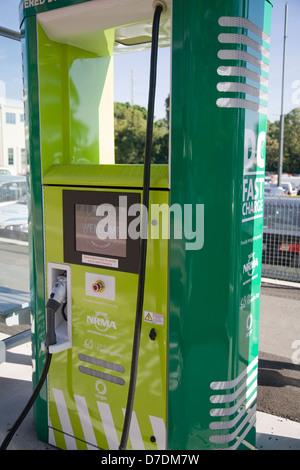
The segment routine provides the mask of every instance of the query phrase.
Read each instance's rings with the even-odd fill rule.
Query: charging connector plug
[[[55,314],[61,306],[63,304],[66,302],[67,294],[67,278],[65,275],[57,276],[57,279],[54,285],[49,299],[48,300],[46,308],[46,340],[45,344],[48,349],[52,345],[56,344],[55,321]]]
[[[53,286],[52,291],[50,295],[50,299],[49,300],[51,299],[61,304],[66,301],[67,295],[67,276],[65,275],[59,275]]]

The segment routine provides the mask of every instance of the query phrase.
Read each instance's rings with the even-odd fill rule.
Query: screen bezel
[[[127,208],[134,204],[141,204],[141,195],[138,193],[100,191],[72,190],[63,190],[63,220],[64,242],[64,262],[78,265],[91,266],[96,266],[100,269],[107,269],[138,274],[139,270],[140,238],[134,240],[130,238],[126,238],[126,257],[120,257],[104,254],[80,251],[76,251],[76,205],[82,204],[91,206],[103,204],[110,204],[115,207],[119,207],[119,197],[123,196],[127,196]],[[118,267],[106,266],[102,266],[98,264],[85,263],[81,260],[83,255],[93,256],[110,260],[118,260]],[[129,224],[137,217],[127,215],[127,234]]]

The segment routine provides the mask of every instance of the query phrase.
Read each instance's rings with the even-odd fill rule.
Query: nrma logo
[[[88,315],[87,317],[87,321],[88,325],[93,325],[100,332],[105,332],[111,329],[117,330],[116,324],[114,321],[110,321],[107,317],[108,317],[108,314],[101,312],[95,312],[94,316]]]
[[[249,277],[253,275],[255,270],[258,266],[258,258],[255,257],[255,253],[250,253],[252,254],[248,255],[248,261],[247,263],[243,265],[243,273],[247,273]]]

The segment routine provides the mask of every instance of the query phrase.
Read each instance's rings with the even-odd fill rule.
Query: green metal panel
[[[102,52],[105,57],[101,57],[86,50],[50,40],[39,23],[38,25],[39,80],[41,128],[42,171],[44,175],[52,165],[80,164],[84,165],[99,164],[100,160],[99,149],[99,139],[104,137],[99,135],[99,107],[111,58],[114,36],[113,31],[108,31],[103,34],[103,43]]]
[[[171,204],[205,204],[205,246],[199,251],[186,251],[183,240],[170,239],[170,282],[168,432],[168,445],[170,449],[248,448],[255,445],[255,409],[259,324],[263,199],[266,118],[265,97],[267,79],[269,39],[262,31],[270,34],[271,4],[263,0],[226,0],[211,2],[199,0],[173,1],[172,102],[172,137]],[[171,238],[174,224],[171,220]],[[250,166],[251,156],[255,162]],[[244,166],[244,159],[250,162]]]
[[[77,185],[84,180],[86,186],[95,186],[101,181],[101,186],[112,187],[142,188],[143,184],[143,165],[123,165],[114,165],[113,170],[111,165],[55,165],[51,166],[43,178],[44,184],[69,185]],[[169,189],[169,170],[168,165],[152,165],[151,172],[151,182],[150,187],[153,189]]]

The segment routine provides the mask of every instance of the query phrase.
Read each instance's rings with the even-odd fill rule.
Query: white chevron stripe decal
[[[118,450],[119,446],[119,441],[115,427],[109,404],[97,402],[98,407],[103,425],[109,449],[112,450]]]
[[[237,108],[254,111],[263,114],[267,115],[267,107],[268,95],[267,91],[268,81],[270,52],[269,48],[269,36],[251,22],[245,18],[239,17],[223,17],[219,19],[219,25],[223,27],[240,28],[236,33],[226,32],[219,33],[218,40],[222,48],[218,52],[218,56],[224,65],[220,66],[217,71],[218,75],[222,77],[234,77],[239,81],[228,82],[219,82],[216,86],[222,97],[217,99],[216,103],[219,108]],[[240,29],[247,29],[256,35],[256,39],[252,38],[244,31]],[[227,48],[227,45],[235,45],[237,48]],[[235,65],[228,63],[228,61],[236,61]],[[261,90],[261,86],[267,87]],[[266,44],[261,44],[263,40]]]
[[[70,418],[69,411],[66,404],[63,391],[53,388],[52,390],[61,425],[61,429],[57,429],[63,432],[67,449],[70,450],[77,450],[76,441]],[[102,446],[97,443],[96,436],[87,403],[85,398],[79,395],[74,395],[74,397],[85,441],[89,450],[94,450]],[[97,401],[97,405],[102,423],[105,436],[109,450],[119,450],[119,440],[110,406],[109,404]],[[158,450],[166,450],[166,428],[164,420],[161,418],[150,416],[149,417]],[[145,445],[136,414],[133,410],[129,434],[130,443],[134,450],[145,450]],[[54,431],[49,416],[49,443],[56,446]],[[125,417],[125,410],[123,409],[123,414]]]
[[[133,449],[136,450],[145,450],[145,448],[141,433],[135,412],[133,412],[130,427],[129,434],[129,438]],[[125,409],[122,410],[123,412],[125,418],[125,414],[126,410]]]
[[[95,435],[89,413],[85,398],[77,395],[74,395],[75,400],[81,424],[86,442],[88,443],[88,449],[95,449],[92,446],[94,446],[98,447],[97,441],[96,440]],[[89,444],[93,445],[90,446]]]

